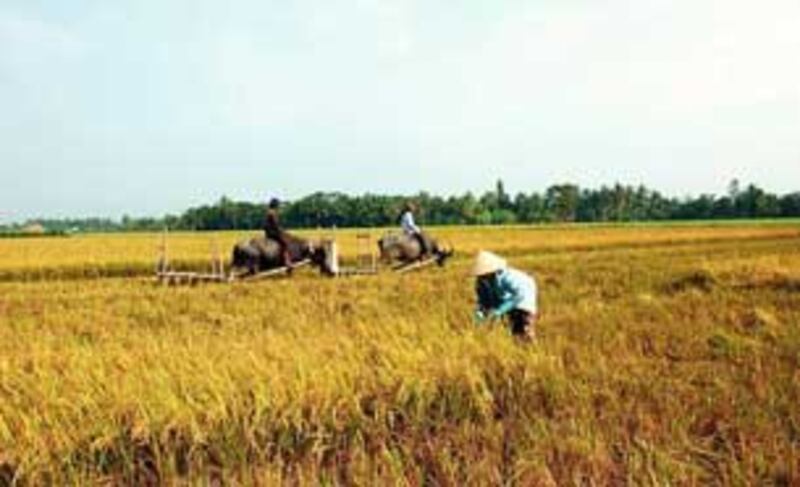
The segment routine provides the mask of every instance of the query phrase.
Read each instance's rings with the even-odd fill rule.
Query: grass
[[[95,278],[111,266],[140,265],[139,276],[150,270],[156,236],[97,236],[69,239],[75,247],[62,248],[56,240],[1,242],[0,325],[0,484],[16,479],[28,483],[203,483],[220,478],[231,483],[370,484],[667,484],[792,484],[800,481],[800,233],[795,226],[741,226],[718,228],[440,229],[463,255],[447,268],[407,276],[387,275],[328,280],[309,273],[263,283],[164,288],[143,279]],[[513,264],[536,275],[541,289],[540,341],[533,347],[517,346],[501,326],[476,327],[471,320],[472,284],[467,274],[470,254],[484,245],[509,255]],[[174,252],[200,264],[208,250],[208,235],[180,234],[170,242]],[[347,232],[338,235],[352,254],[354,238]],[[242,235],[223,234],[217,237],[225,247]],[[71,269],[95,269],[80,276]]]

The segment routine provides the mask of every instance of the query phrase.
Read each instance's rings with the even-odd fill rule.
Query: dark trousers
[[[518,309],[514,309],[509,314],[509,318],[512,335],[524,341],[532,341],[535,337],[535,331],[536,315],[524,310]]]
[[[420,247],[420,257],[426,256],[429,252],[427,241],[422,233],[414,233],[413,235],[418,242]]]
[[[266,238],[275,241],[279,246],[279,250],[281,258],[283,261],[284,265],[289,266],[291,263],[291,261],[288,242],[283,234],[265,230],[265,234]]]

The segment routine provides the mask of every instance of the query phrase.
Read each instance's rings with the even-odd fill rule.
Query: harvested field
[[[273,281],[165,288],[151,282],[159,235],[103,235],[57,239],[0,240],[0,483],[200,483],[219,478],[234,483],[457,485],[474,484],[566,485],[577,484],[797,484],[800,474],[800,227],[790,224],[742,225],[601,227],[434,228],[434,233],[453,243],[459,255],[447,268],[408,274],[325,279],[308,270]],[[542,314],[535,346],[517,345],[501,326],[475,326],[472,320],[473,290],[467,273],[472,254],[485,246],[509,257],[512,264],[538,277]],[[170,255],[189,269],[205,266],[214,237],[225,250],[246,233],[170,235]],[[355,230],[336,235],[349,258],[355,251]]]

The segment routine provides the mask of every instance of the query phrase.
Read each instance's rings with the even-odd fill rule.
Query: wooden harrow
[[[159,248],[159,257],[156,266],[156,279],[161,283],[165,285],[176,284],[194,284],[200,282],[228,282],[233,278],[226,274],[222,257],[219,248],[218,242],[214,240],[212,248],[211,271],[206,273],[174,270],[171,263],[167,245],[168,230],[165,228]]]
[[[437,257],[431,257],[418,261],[409,263],[405,263],[392,267],[393,271],[399,274],[403,274],[429,267],[437,262]]]
[[[371,235],[368,233],[358,233],[356,236],[356,241],[357,257],[354,266],[343,266],[339,265],[338,250],[336,240],[330,240],[332,244],[328,251],[333,254],[335,274],[337,276],[343,277],[361,275],[374,275],[378,273],[377,256],[372,244]]]
[[[186,284],[190,285],[202,282],[208,282],[229,283],[235,281],[251,282],[279,276],[286,275],[292,270],[304,267],[310,264],[311,260],[304,260],[294,264],[291,268],[287,267],[278,268],[251,275],[238,275],[232,272],[227,273],[219,248],[218,242],[214,240],[212,247],[211,270],[207,272],[177,271],[173,269],[169,259],[167,240],[168,231],[165,229],[159,249],[159,256],[156,269],[156,280],[165,285],[177,285]]]
[[[295,263],[290,267],[282,267],[250,275],[246,275],[230,280],[236,280],[249,282],[263,280],[268,278],[286,275],[291,271],[311,264],[310,260],[307,259],[302,261]]]
[[[335,238],[329,238],[324,241],[328,248],[328,254],[331,261],[331,266],[336,276],[343,277],[362,275],[377,275],[380,271],[378,264],[378,257],[375,244],[370,233],[358,233],[356,236],[356,243],[357,255],[354,266],[341,266],[340,262],[337,242]],[[392,271],[399,274],[403,274],[426,268],[436,263],[437,259],[435,256],[423,260],[409,263],[404,263],[391,267]]]

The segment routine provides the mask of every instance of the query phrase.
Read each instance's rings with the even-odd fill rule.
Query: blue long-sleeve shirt
[[[516,269],[507,269],[497,273],[489,280],[477,280],[476,291],[478,298],[478,309],[482,311],[491,311],[498,315],[503,315],[515,309],[520,309],[533,314],[537,314],[537,288],[535,280],[530,276]]]

